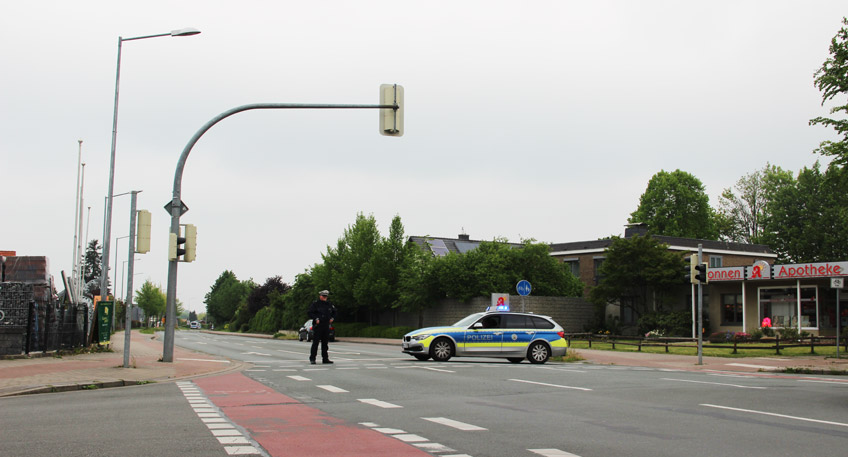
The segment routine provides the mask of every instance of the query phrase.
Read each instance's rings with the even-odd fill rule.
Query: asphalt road
[[[573,364],[517,365],[496,359],[456,358],[444,363],[416,361],[396,347],[338,342],[329,345],[334,365],[308,365],[308,342],[257,339],[203,333],[179,332],[177,345],[254,363],[244,374],[284,395],[348,423],[370,427],[437,455],[498,456],[676,456],[755,455],[786,456],[809,455],[844,455],[848,429],[848,383],[843,379],[791,375],[710,373]]]
[[[153,456],[170,457],[181,457],[193,455],[214,456],[227,456],[225,449],[198,418],[176,384],[166,383],[87,391],[79,391],[0,398],[0,455],[7,457],[77,457],[106,456],[147,457]]]

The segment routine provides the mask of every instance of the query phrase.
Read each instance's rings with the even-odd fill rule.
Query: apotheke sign
[[[807,278],[838,277],[848,276],[848,261],[783,265],[769,265],[762,260],[749,267],[724,267],[708,269],[709,282],[752,280],[793,279]]]
[[[773,267],[774,275],[774,279],[807,278],[848,276],[848,262],[826,262],[822,263],[814,263],[787,265],[777,265]]]

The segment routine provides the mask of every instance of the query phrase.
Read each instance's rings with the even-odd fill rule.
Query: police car
[[[526,313],[495,311],[488,311],[470,315],[448,327],[433,327],[416,330],[405,335],[402,344],[402,352],[412,355],[419,360],[427,360],[432,357],[435,361],[448,361],[452,356],[492,357],[505,358],[514,363],[519,363],[526,358],[532,363],[543,364],[552,356],[565,356],[568,344],[564,338],[564,329],[549,317]]]

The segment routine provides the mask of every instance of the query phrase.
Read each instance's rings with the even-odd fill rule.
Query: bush
[[[691,336],[692,321],[690,312],[686,311],[678,311],[676,312],[659,312],[646,314],[639,318],[637,322],[640,334],[645,334],[654,331],[660,331],[664,336],[679,337]]]
[[[754,341],[759,341],[763,338],[764,333],[761,328],[756,330],[754,330],[751,334],[751,340]]]
[[[778,332],[782,340],[796,340],[800,337],[797,328],[791,327],[784,327],[786,328],[779,329]]]
[[[711,343],[720,343],[741,342],[747,342],[752,340],[752,336],[750,334],[743,332],[728,332],[716,332],[709,335],[708,340]]]
[[[774,329],[771,327],[762,327],[762,331],[763,335],[769,337],[773,337],[775,333],[774,334]]]
[[[334,325],[337,337],[356,337],[383,338],[398,339],[407,333],[416,329],[415,327],[408,327],[370,326],[365,323],[340,323]]]

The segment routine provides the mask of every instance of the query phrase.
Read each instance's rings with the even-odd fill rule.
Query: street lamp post
[[[102,256],[101,281],[101,297],[107,296],[108,287],[110,243],[111,231],[112,207],[112,200],[114,184],[115,159],[119,93],[120,70],[122,42],[151,38],[169,36],[175,37],[180,36],[189,36],[199,34],[199,30],[192,28],[185,28],[166,33],[128,38],[118,37],[118,48],[115,93],[113,116],[112,138],[111,143],[110,168],[104,226],[104,242]]]

